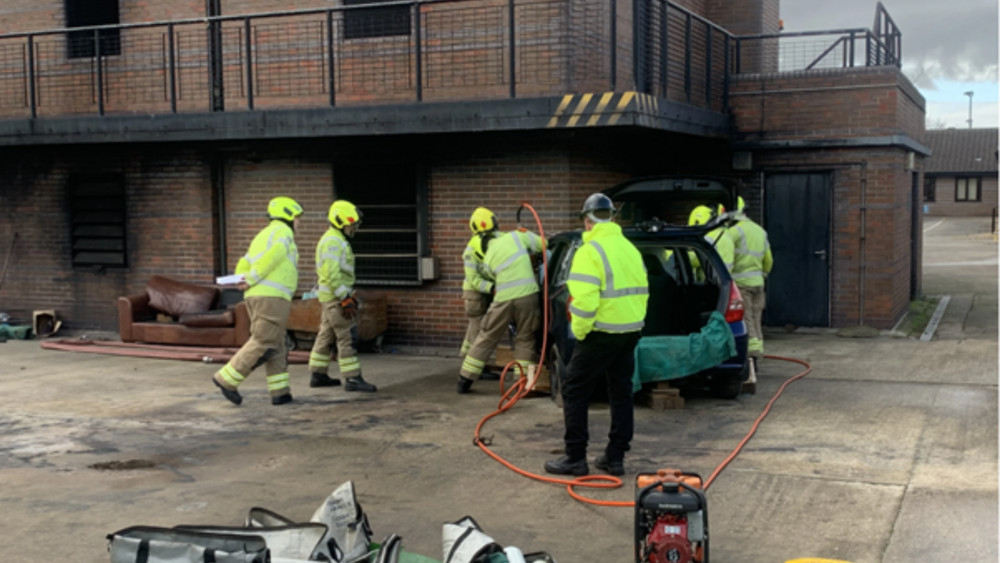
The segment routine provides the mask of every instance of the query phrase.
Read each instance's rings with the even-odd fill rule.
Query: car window
[[[559,250],[553,250],[553,258],[555,262],[555,273],[551,281],[557,286],[563,285],[567,282],[570,272],[573,258],[577,249],[581,244],[581,240],[568,241],[562,245]]]

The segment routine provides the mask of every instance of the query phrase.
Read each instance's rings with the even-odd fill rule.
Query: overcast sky
[[[998,23],[1000,19],[997,0],[883,0],[883,4],[902,34],[903,72],[921,91],[927,101],[927,128],[968,127],[969,97],[963,92],[972,91],[972,118],[974,127],[998,127]],[[878,0],[838,0],[834,2],[819,0],[780,0],[785,32],[863,27],[872,28]]]

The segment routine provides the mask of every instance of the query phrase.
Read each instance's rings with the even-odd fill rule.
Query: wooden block
[[[514,360],[514,351],[509,345],[499,345],[496,350],[495,361],[489,366],[498,373],[501,373],[505,366]],[[549,372],[546,366],[539,366],[538,378],[535,387],[534,391],[544,393],[549,393],[551,389],[551,381]],[[515,377],[519,377],[519,371],[514,365],[508,373]]]
[[[670,387],[661,387],[662,383],[656,386],[650,393],[646,405],[653,410],[672,410],[683,409],[685,405],[685,400],[680,395],[678,389]]]

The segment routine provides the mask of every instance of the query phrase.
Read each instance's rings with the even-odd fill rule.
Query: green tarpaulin
[[[22,340],[31,338],[31,325],[15,326],[4,324],[0,324],[0,338],[16,340]]]
[[[641,338],[635,352],[635,367],[633,375],[633,386],[635,391],[639,391],[644,383],[669,380],[689,376],[719,364],[736,355],[736,346],[731,329],[722,314],[716,311],[712,313],[707,324],[699,332],[684,336],[654,336]]]

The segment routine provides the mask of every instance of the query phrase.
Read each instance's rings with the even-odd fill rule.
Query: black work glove
[[[352,319],[357,315],[358,303],[356,299],[352,296],[348,296],[339,303],[339,305],[345,318]]]

